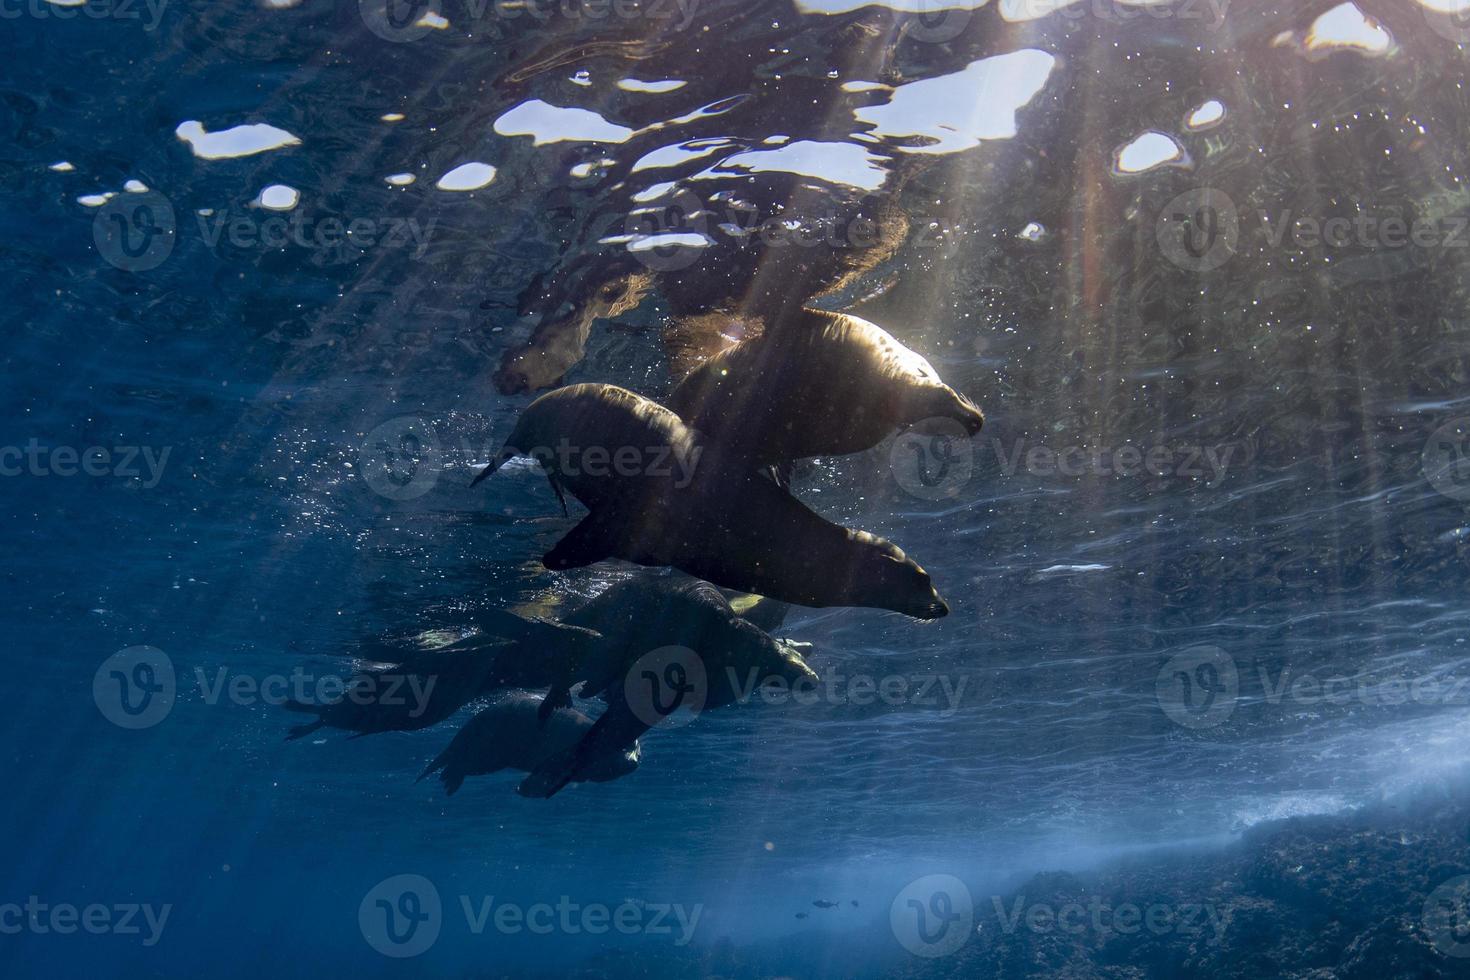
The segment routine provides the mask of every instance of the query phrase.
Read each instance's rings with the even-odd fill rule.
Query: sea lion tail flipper
[[[650,727],[619,697],[577,744],[546,759],[522,781],[517,790],[520,795],[532,798],[550,798],[575,779],[584,778],[584,772],[599,760],[623,752],[637,744],[638,740]]]
[[[517,793],[524,797],[531,798],[550,799],[570,782],[577,767],[577,746],[556,754],[545,760],[523,779],[517,788]]]
[[[791,607],[784,601],[762,596],[750,596],[748,602],[733,600],[732,605],[742,618],[766,632],[773,632],[782,625]]]
[[[548,481],[555,493],[565,517],[569,517],[570,513],[564,492],[561,486],[552,474],[548,474]]]
[[[415,780],[416,785],[433,773],[446,768],[449,751],[449,747],[442,751],[431,761],[426,766]]]
[[[552,684],[538,708],[538,722],[543,725],[547,722],[556,711],[562,708],[571,706],[572,701],[569,687],[565,683]]]
[[[608,525],[594,512],[588,515],[557,542],[553,549],[543,556],[542,563],[548,570],[563,570],[590,565],[613,556],[614,550]]]
[[[471,481],[470,487],[474,487],[492,475],[505,463],[519,454],[519,450],[507,444],[495,460],[485,466]]]
[[[290,728],[285,738],[286,741],[293,741],[308,736],[326,725],[325,719],[318,717],[315,721],[305,724],[294,726]]]

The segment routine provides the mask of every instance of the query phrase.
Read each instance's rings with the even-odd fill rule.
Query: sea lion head
[[[753,624],[736,617],[729,621],[730,632],[721,639],[727,663],[742,675],[753,668],[756,672],[755,682],[760,686],[790,688],[799,684],[818,684],[821,677],[806,663],[804,654],[811,649],[810,645],[774,637]]]
[[[852,531],[850,535],[869,546],[859,549],[856,567],[851,570],[855,604],[888,609],[922,620],[938,619],[949,614],[949,607],[936,591],[928,573],[891,542],[862,531]]]
[[[544,314],[526,346],[507,351],[492,379],[501,394],[514,395],[555,386],[584,356],[587,341],[595,320],[619,316],[636,308],[654,287],[653,273],[630,259],[603,260],[579,271],[569,288],[536,286],[537,301],[522,297],[521,315]]]
[[[958,423],[971,438],[982,430],[985,420],[983,412],[973,401],[942,382],[918,386],[908,389],[902,396],[901,418],[904,423],[912,424],[933,419],[951,420]]]
[[[578,771],[577,778],[582,781],[593,782],[609,782],[630,774],[636,770],[641,762],[641,743],[635,741],[632,745],[619,752],[601,755],[590,761]]]

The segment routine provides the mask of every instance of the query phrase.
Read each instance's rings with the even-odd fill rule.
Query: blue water
[[[915,878],[949,873],[986,895],[1040,869],[1089,867],[1129,853],[1221,843],[1262,820],[1343,810],[1434,781],[1463,761],[1470,720],[1470,466],[1463,459],[1470,406],[1466,59],[1450,20],[1416,4],[1247,4],[1153,18],[1116,5],[987,5],[920,22],[875,5],[707,0],[678,15],[511,17],[453,2],[422,9],[448,22],[386,41],[351,2],[57,7],[39,0],[0,24],[0,269],[6,282],[1,501],[9,618],[0,835],[0,902],[169,908],[161,930],[0,934],[5,976],[486,976],[558,971],[610,949],[633,949],[650,977],[671,947],[763,947],[800,977],[922,968],[890,930],[890,903]],[[782,634],[809,642],[831,689],[813,704],[744,704],[647,737],[638,773],[537,801],[515,795],[515,773],[474,779],[455,798],[413,778],[467,716],[425,732],[283,741],[295,717],[254,691],[297,670],[342,677],[373,640],[465,625],[482,609],[563,609],[630,571],[616,564],[553,575],[536,560],[569,525],[542,480],[523,467],[472,491],[467,484],[530,398],[498,394],[492,376],[535,319],[517,315],[527,284],[588,254],[625,250],[629,198],[669,181],[720,212],[728,190],[771,219],[895,204],[911,221],[905,245],[825,303],[880,322],[984,408],[989,422],[945,496],[915,492],[891,446],[809,467],[796,492],[826,517],[891,537],[930,571],[953,612],[933,625],[874,610],[794,610]],[[595,329],[568,381],[609,381],[660,398],[671,384],[658,330],[681,302],[667,285]],[[358,908],[381,881],[406,873],[428,878],[443,901],[438,941],[413,959],[382,956],[364,934]],[[488,897],[526,909],[537,904],[699,910],[693,929],[611,931],[474,928],[462,910]],[[135,645],[163,652],[179,680],[168,716],[135,731],[109,721],[92,686],[105,659]],[[1216,268],[1160,244],[1173,202],[1204,187],[1225,192],[1240,228]],[[368,485],[374,431],[407,416],[438,440],[424,493],[399,500]],[[790,262],[776,245],[739,253],[715,234],[679,280],[694,291]],[[1419,222],[1425,238],[1396,245],[1380,223],[1337,244],[1270,237],[1277,222],[1363,215]],[[132,195],[173,211],[164,255],[119,249],[107,215],[137,221]],[[363,247],[266,223],[364,220],[379,240]],[[443,175],[474,161],[496,169],[476,190],[437,189]],[[892,704],[855,694],[850,677],[897,678]],[[175,134],[192,120],[210,134],[265,123],[225,144]],[[96,447],[111,461],[91,476],[75,461]]]

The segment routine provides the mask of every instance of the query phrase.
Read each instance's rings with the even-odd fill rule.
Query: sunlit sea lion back
[[[898,429],[933,417],[957,421],[971,436],[980,431],[984,420],[979,407],[944,383],[929,362],[871,322],[854,316],[804,309],[789,321],[759,337],[744,341],[707,360],[672,392],[668,405],[690,425],[739,458],[762,464],[815,456],[842,455],[867,450]]]

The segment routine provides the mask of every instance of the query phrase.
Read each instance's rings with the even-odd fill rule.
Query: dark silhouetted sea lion
[[[592,719],[577,710],[564,708],[553,712],[543,723],[541,716],[542,698],[524,691],[505,695],[474,716],[455,736],[449,745],[421,772],[419,781],[437,771],[449,795],[454,795],[467,776],[492,774],[507,768],[530,772],[548,758],[577,746],[594,726]],[[572,778],[580,781],[607,782],[632,773],[641,761],[641,751],[636,741],[610,754],[587,758]]]
[[[685,579],[671,582],[657,580],[641,595],[622,594],[627,606],[603,605],[581,621],[597,623],[607,631],[603,635],[624,646],[626,654],[613,658],[617,667],[587,681],[582,695],[599,694],[609,706],[577,747],[545,761],[520,786],[521,795],[549,798],[600,760],[632,746],[659,719],[648,710],[650,702],[629,703],[629,690],[637,691],[642,679],[629,673],[641,660],[629,661],[627,654],[645,655],[660,648],[682,648],[698,658],[698,709],[707,711],[733,704],[763,685],[817,683],[820,678],[803,660],[809,646],[774,637],[739,616],[719,590],[706,582]],[[657,714],[666,715],[675,708],[658,709]]]
[[[477,634],[429,649],[407,643],[385,644],[365,652],[365,658],[381,665],[359,671],[349,680],[343,696],[319,703],[297,700],[287,702],[288,709],[318,716],[313,722],[291,728],[286,739],[298,739],[325,727],[347,730],[359,736],[392,731],[416,731],[442,722],[476,697],[507,687],[542,688],[558,683],[567,662],[581,662],[599,638],[593,631],[539,619],[527,619],[508,613],[489,611],[480,613]]]
[[[871,322],[853,316],[806,309],[764,336],[740,342],[707,360],[673,390],[668,407],[696,429],[739,458],[759,465],[817,456],[842,455],[868,450],[898,429],[929,418],[953,419],[974,436],[984,424],[980,408],[944,383],[929,362]]]
[[[734,463],[702,442],[701,437],[669,410],[630,391],[607,385],[575,385],[541,396],[522,415],[501,453],[475,480],[476,484],[517,454],[535,456],[556,487],[568,490],[592,511],[542,558],[547,569],[566,570],[614,557],[646,566],[670,566],[721,586],[809,607],[860,606],[893,610],[920,619],[935,619],[949,612],[926,572],[892,543],[869,533],[845,528],[821,518],[786,492],[769,471]]]

